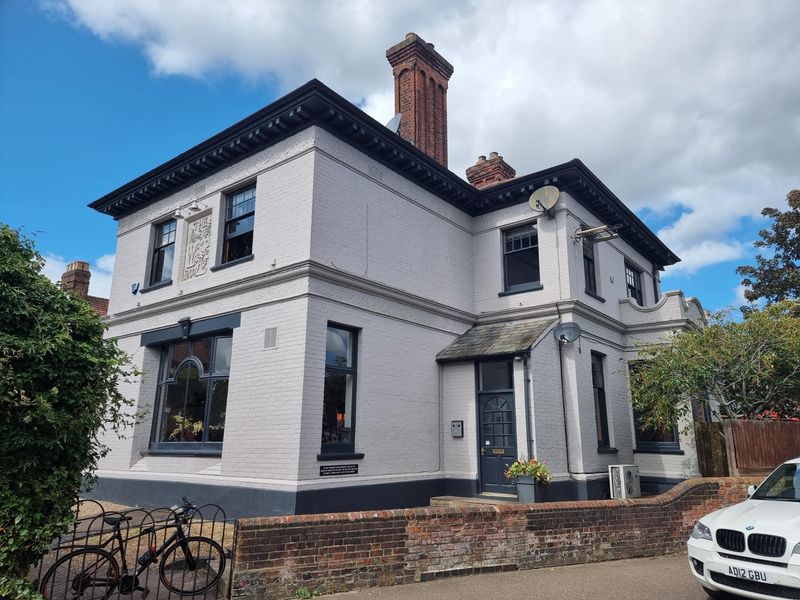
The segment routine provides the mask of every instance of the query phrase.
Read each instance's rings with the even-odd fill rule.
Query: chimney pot
[[[496,152],[491,152],[488,161],[484,155],[479,156],[478,161],[474,166],[467,168],[466,173],[469,183],[478,189],[483,189],[487,187],[513,179],[517,172]]]

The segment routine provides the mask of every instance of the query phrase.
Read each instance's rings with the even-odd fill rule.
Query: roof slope
[[[518,355],[530,350],[536,341],[557,319],[528,319],[479,325],[473,327],[459,337],[437,354],[436,361],[441,362],[451,362],[472,360],[478,358]]]

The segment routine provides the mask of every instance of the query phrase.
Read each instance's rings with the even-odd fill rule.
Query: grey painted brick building
[[[691,433],[639,431],[630,405],[627,370],[640,342],[656,340],[675,330],[702,325],[704,312],[696,300],[659,289],[658,271],[679,260],[579,159],[519,177],[497,154],[479,161],[464,180],[446,168],[446,86],[453,69],[428,43],[412,34],[387,53],[395,74],[398,109],[404,114],[397,134],[315,80],[90,205],[118,221],[117,250],[108,317],[109,330],[143,374],[121,388],[146,415],[123,439],[108,436],[111,452],[101,462],[96,496],[129,503],[171,503],[182,495],[223,504],[233,514],[276,514],[422,505],[435,495],[515,494],[501,470],[518,455],[547,461],[556,477],[549,498],[607,496],[607,466],[619,463],[639,464],[645,485],[663,488],[698,472]],[[544,186],[554,187],[551,210],[529,204],[530,195]],[[567,344],[552,333],[564,322],[580,325],[582,336]],[[585,229],[612,225],[618,237],[587,233]]]

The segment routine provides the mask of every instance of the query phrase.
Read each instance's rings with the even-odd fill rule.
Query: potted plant
[[[535,493],[537,485],[546,485],[551,481],[552,475],[549,469],[545,463],[532,458],[531,460],[518,459],[508,466],[505,472],[505,478],[512,480],[516,483],[518,499],[519,503],[535,503]]]

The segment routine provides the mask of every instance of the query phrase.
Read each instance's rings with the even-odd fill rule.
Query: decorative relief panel
[[[187,280],[200,276],[206,273],[209,264],[212,222],[212,218],[211,214],[207,214],[188,223],[185,258],[182,279]]]

